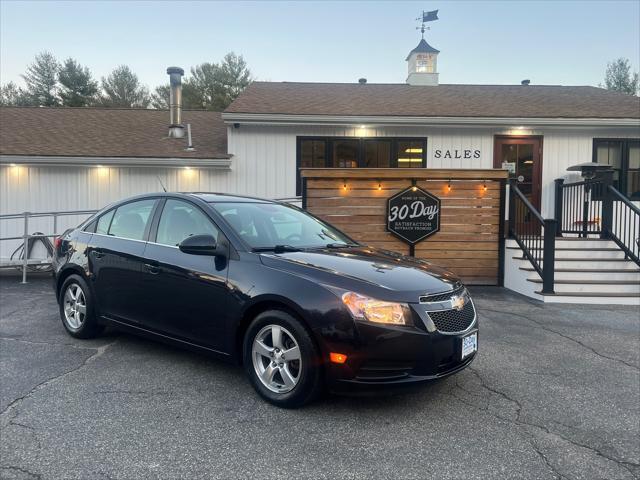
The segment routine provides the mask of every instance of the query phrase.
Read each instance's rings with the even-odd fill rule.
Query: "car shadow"
[[[226,362],[204,352],[195,351],[154,339],[140,336],[110,327],[101,338],[120,343],[122,348],[136,352],[141,352],[164,363],[169,361],[182,371],[178,374],[185,377],[196,372],[197,377],[208,376],[215,377],[216,384],[224,383],[225,396],[231,403],[239,395],[249,395],[262,402],[258,395],[253,389],[241,365]],[[374,412],[384,409],[396,409],[400,411],[418,402],[423,404],[435,401],[452,387],[449,379],[439,379],[424,385],[407,389],[392,389],[363,394],[353,394],[333,393],[325,390],[317,400],[301,409],[304,410],[340,410],[346,414],[357,411],[361,413],[368,411]],[[278,410],[282,409],[264,402],[265,406]]]

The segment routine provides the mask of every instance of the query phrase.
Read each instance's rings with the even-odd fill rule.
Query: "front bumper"
[[[347,354],[347,361],[343,364],[327,363],[325,368],[329,389],[335,392],[361,392],[385,390],[396,387],[403,388],[424,384],[456,373],[465,368],[475,359],[476,352],[462,359],[462,338],[474,333],[478,334],[477,313],[472,323],[464,332],[452,334],[439,332],[427,327],[418,315],[414,315],[414,327],[404,327],[381,325],[364,322],[357,322],[357,340],[348,344],[331,344],[326,346],[332,351]]]

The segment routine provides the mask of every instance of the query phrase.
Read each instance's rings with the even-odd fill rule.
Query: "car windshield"
[[[355,244],[340,232],[315,218],[296,208],[282,204],[257,203],[214,203],[213,206],[244,241],[254,249],[275,249],[284,247],[288,249],[350,246]]]

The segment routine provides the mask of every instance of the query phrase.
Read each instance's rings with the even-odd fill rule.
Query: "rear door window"
[[[139,240],[144,240],[145,230],[155,203],[156,199],[149,199],[128,203],[121,206],[116,209],[109,229],[109,235],[128,239]]]
[[[114,214],[115,210],[110,210],[112,211],[107,212],[100,217],[97,222],[96,227],[95,233],[107,235],[108,233],[110,224]]]

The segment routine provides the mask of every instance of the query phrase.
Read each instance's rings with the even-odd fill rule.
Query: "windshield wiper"
[[[265,252],[272,251],[275,253],[294,252],[298,252],[302,249],[289,245],[276,245],[269,247],[257,247],[252,249],[253,252]]]
[[[325,248],[333,249],[342,248],[350,248],[357,247],[360,245],[353,243],[330,243],[325,245]]]

